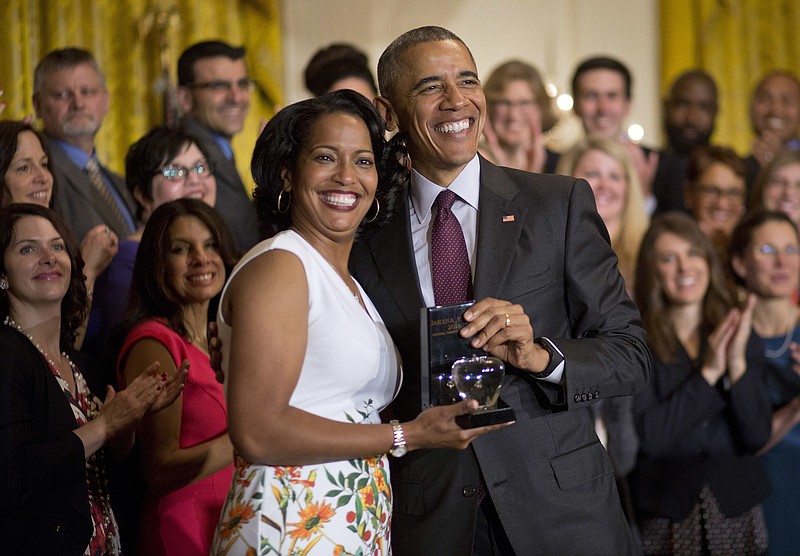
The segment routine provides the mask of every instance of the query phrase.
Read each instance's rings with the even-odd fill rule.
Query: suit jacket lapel
[[[182,122],[189,132],[203,142],[203,146],[209,153],[211,161],[215,166],[215,172],[218,176],[217,187],[238,187],[245,192],[245,187],[233,161],[227,158],[220,148],[211,132],[192,118],[185,118]]]
[[[378,267],[381,271],[381,278],[385,283],[388,290],[397,303],[407,320],[419,320],[419,310],[424,304],[421,294],[417,275],[410,231],[408,197],[393,220],[378,230],[367,239],[370,251]]]
[[[514,256],[514,248],[517,244],[527,216],[527,209],[514,203],[514,199],[518,192],[518,186],[501,170],[481,157],[480,188],[477,242],[477,255],[474,285],[475,298],[498,297]]]
[[[75,194],[83,199],[100,215],[103,222],[113,222],[116,218],[103,200],[99,198],[99,194],[95,192],[88,176],[72,162],[66,153],[56,144],[50,141],[49,145],[50,153],[53,160],[53,166],[58,169],[66,179],[67,183],[57,183],[57,187],[69,187]]]

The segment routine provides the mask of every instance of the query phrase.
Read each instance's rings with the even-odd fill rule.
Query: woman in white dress
[[[398,354],[376,309],[348,272],[348,260],[354,237],[365,219],[371,222],[393,212],[393,200],[402,193],[408,175],[396,145],[384,142],[382,120],[369,102],[353,91],[338,91],[286,107],[270,121],[256,144],[252,165],[259,214],[265,233],[278,234],[254,247],[236,266],[221,299],[218,324],[222,341],[229,414],[229,432],[236,451],[234,481],[220,518],[211,554],[390,554],[391,492],[386,451],[398,457],[411,450],[435,447],[466,448],[474,438],[497,427],[465,430],[456,425],[455,416],[477,409],[474,401],[429,409],[409,423],[381,424],[379,413],[392,399],[402,383]]]

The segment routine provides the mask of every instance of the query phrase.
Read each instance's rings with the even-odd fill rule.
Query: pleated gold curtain
[[[789,70],[800,76],[800,3],[796,0],[661,0],[660,8],[662,80],[664,93],[676,75],[687,69],[700,68],[709,72],[717,80],[720,96],[720,110],[713,142],[732,146],[741,154],[750,153],[753,136],[749,121],[749,101],[754,86],[765,73],[777,69]]]
[[[184,48],[195,42],[214,39],[245,46],[247,63],[251,75],[258,83],[244,131],[234,139],[234,149],[239,170],[246,182],[250,180],[249,163],[261,120],[272,116],[274,105],[282,102],[282,65],[279,0],[1,0],[0,9],[0,86],[7,105],[1,117],[18,119],[33,112],[31,100],[34,68],[43,55],[53,49],[75,45],[92,51],[105,74],[111,101],[110,110],[96,141],[99,158],[121,174],[124,168],[124,157],[130,144],[165,117],[165,91],[175,84],[177,59]],[[162,66],[168,67],[168,75],[164,75]]]

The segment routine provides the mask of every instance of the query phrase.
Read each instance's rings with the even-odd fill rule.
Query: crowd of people
[[[377,85],[366,56],[350,44],[334,44],[316,51],[304,73],[312,98],[286,106],[267,122],[252,154],[253,199],[235,168],[231,143],[247,117],[252,87],[243,48],[208,40],[188,47],[177,62],[179,125],[154,127],[129,147],[122,178],[98,161],[95,143],[110,97],[101,68],[88,50],[67,47],[46,54],[34,71],[33,102],[41,127],[28,121],[0,120],[0,473],[0,534],[13,553],[106,555],[419,554],[795,554],[800,546],[794,519],[800,511],[800,80],[785,70],[765,75],[753,92],[750,116],[756,137],[749,157],[711,140],[718,108],[715,79],[699,69],[678,76],[664,101],[665,148],[660,151],[632,142],[622,130],[632,102],[632,74],[620,60],[596,56],[579,62],[572,81],[574,108],[586,135],[563,154],[547,148],[547,134],[558,122],[539,71],[519,58],[500,64],[482,84],[468,45],[447,29],[431,26],[410,30],[391,42],[377,63]],[[515,422],[464,429],[458,417],[481,410],[472,399],[422,410],[420,308],[467,303],[458,332],[471,347],[501,359],[507,367],[500,398],[515,411]]]

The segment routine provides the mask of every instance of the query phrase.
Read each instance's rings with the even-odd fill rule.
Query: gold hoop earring
[[[282,189],[279,194],[277,201],[277,210],[280,214],[284,214],[288,212],[290,207],[291,199],[291,195],[290,190]],[[288,200],[284,209],[282,211],[282,195],[284,192],[288,192]]]
[[[374,200],[376,208],[375,213],[372,218],[368,219],[365,219],[364,222],[369,223],[374,222],[376,219],[380,211],[380,204],[377,198],[374,198]]]

